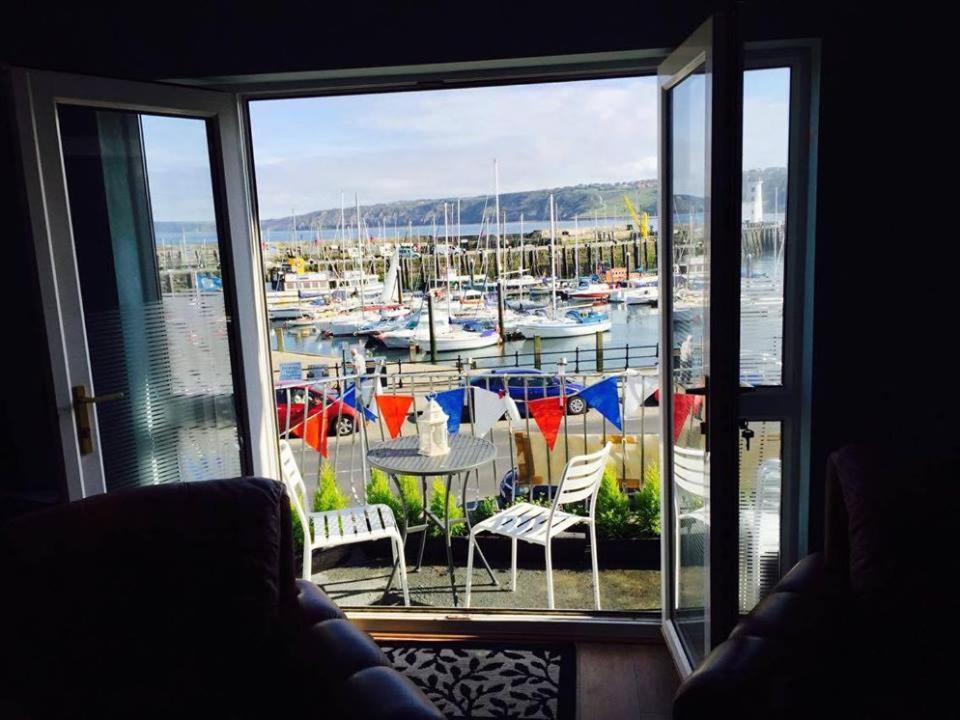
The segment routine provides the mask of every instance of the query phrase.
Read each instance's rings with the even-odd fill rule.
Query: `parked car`
[[[532,368],[498,368],[487,370],[483,375],[476,375],[471,378],[471,384],[498,393],[506,390],[515,402],[521,415],[526,416],[525,401],[541,399],[547,397],[559,397],[561,393],[561,382],[555,374]],[[589,409],[588,403],[578,394],[585,386],[565,379],[563,390],[566,397],[566,409],[568,415],[578,415],[586,413]]]
[[[299,386],[286,389],[275,389],[278,429],[282,437],[291,428],[303,422],[306,395],[305,388]],[[325,411],[329,435],[347,436],[355,432],[358,426],[355,409],[339,400],[337,396],[327,394]],[[315,389],[310,389],[310,401],[309,418],[319,414],[324,400],[323,393]]]
[[[415,258],[419,257],[419,253],[414,249],[410,247],[403,247],[403,246],[399,248],[399,258]]]

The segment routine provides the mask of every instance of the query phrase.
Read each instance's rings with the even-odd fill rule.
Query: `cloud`
[[[292,152],[290,132],[271,137],[272,122],[261,123],[260,107],[251,110],[260,207],[263,218],[338,206],[341,188],[351,201],[355,191],[362,203],[493,194],[494,187],[493,158],[499,161],[501,193],[589,182],[629,180],[656,175],[656,86],[652,78],[626,79],[421,92],[333,99],[338,103],[334,111],[317,106],[326,99],[284,100],[273,103],[313,105],[318,122],[310,123],[310,136],[302,132],[297,152]],[[324,135],[323,121],[341,144],[332,148],[328,139],[312,140]],[[263,114],[271,122],[282,108],[265,108]],[[306,107],[288,109],[306,122]]]

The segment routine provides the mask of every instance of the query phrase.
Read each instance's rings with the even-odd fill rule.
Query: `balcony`
[[[523,499],[549,507],[568,459],[611,443],[611,452],[598,492],[596,512],[600,597],[603,611],[637,612],[660,607],[659,414],[655,402],[634,404],[624,413],[625,371],[565,374],[520,368],[427,370],[402,372],[379,364],[373,373],[359,377],[340,374],[276,383],[278,428],[304,481],[306,504],[316,511],[376,504],[390,505],[401,533],[409,529],[404,542],[411,607],[454,607],[444,530],[434,525],[422,532],[423,504],[442,522],[450,518],[453,577],[459,607],[463,607],[467,560],[467,517],[474,524]],[[368,452],[391,438],[390,424],[373,393],[389,398],[411,398],[410,405],[393,424],[397,437],[416,437],[429,397],[458,389],[475,388],[513,399],[516,410],[491,423],[471,402],[475,391],[465,392],[457,434],[472,436],[479,430],[495,447],[494,458],[472,471],[452,478],[446,512],[444,477],[391,476],[371,466]],[[381,539],[313,551],[312,578],[345,607],[396,606],[404,604],[398,578],[385,590],[393,568],[390,541]],[[478,554],[474,567],[471,607],[537,611],[548,607],[544,547],[518,542],[517,590],[511,590],[511,538],[481,533],[476,546],[490,565],[489,573]],[[551,546],[556,610],[590,610],[595,607],[587,526],[581,524],[554,537]],[[556,428],[551,450],[536,415],[536,399],[554,398],[567,407]],[[622,432],[581,393],[605,379],[621,421]],[[639,381],[649,394],[657,381],[650,370]],[[374,416],[360,421],[363,406]],[[610,416],[611,402],[598,403]],[[302,522],[294,521],[302,538]]]

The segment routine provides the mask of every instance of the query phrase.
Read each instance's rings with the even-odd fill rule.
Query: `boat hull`
[[[610,320],[604,320],[599,322],[589,323],[554,323],[545,321],[540,323],[518,323],[515,330],[528,339],[537,336],[544,339],[566,338],[593,335],[599,332],[609,332],[612,326]]]

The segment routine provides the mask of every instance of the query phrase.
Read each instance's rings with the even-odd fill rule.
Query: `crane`
[[[625,194],[623,197],[626,208],[632,217],[640,235],[643,240],[647,240],[649,236],[649,217],[647,213],[643,211],[642,216],[638,214],[629,196]]]

